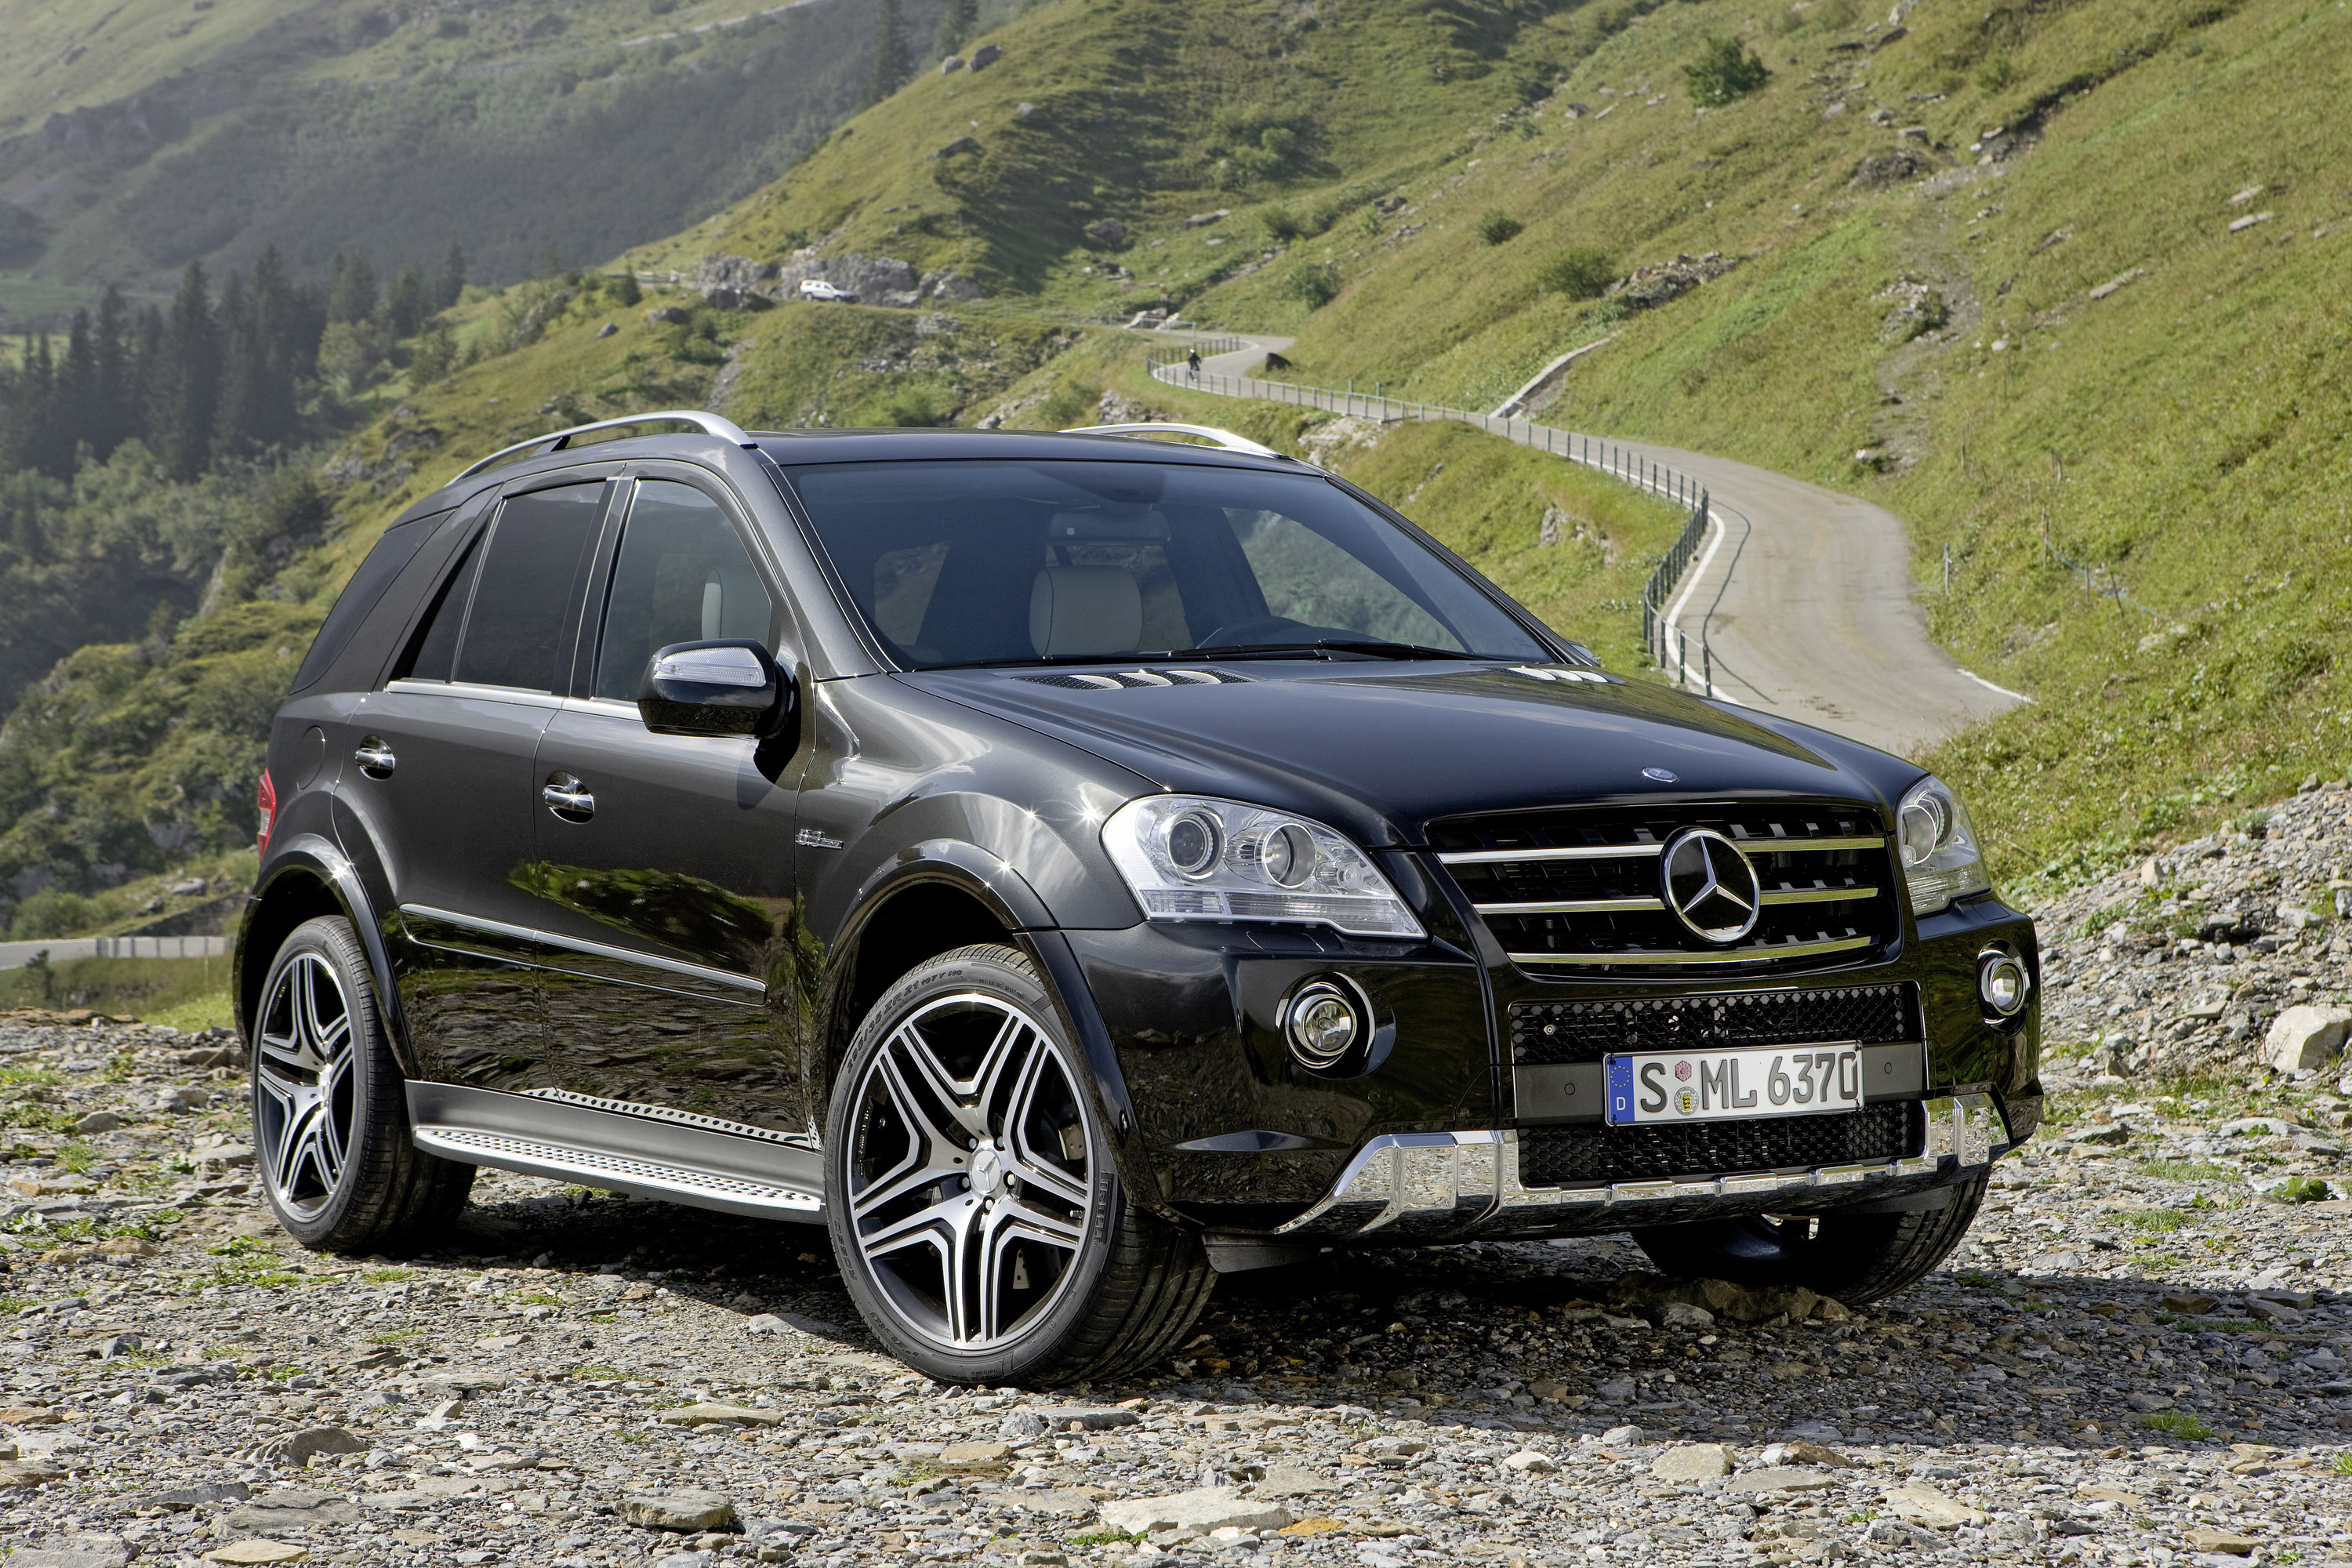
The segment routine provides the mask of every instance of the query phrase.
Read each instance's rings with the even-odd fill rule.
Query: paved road
[[[1711,537],[1669,603],[1670,625],[1689,642],[1693,688],[1701,685],[1699,647],[1712,647],[1715,696],[1791,717],[1896,752],[1911,753],[2025,700],[1967,673],[1927,636],[1910,572],[1908,538],[1899,518],[1866,501],[1748,464],[1694,452],[1612,441],[1628,455],[1694,476],[1708,489],[1715,516]],[[1203,358],[1203,390],[1218,390],[1206,378],[1245,376],[1288,338],[1249,336],[1243,349]],[[1511,439],[1526,441],[1527,426],[1513,424]]]

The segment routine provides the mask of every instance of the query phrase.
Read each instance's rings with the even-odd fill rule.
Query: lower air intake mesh
[[[1920,1107],[1913,1102],[1894,1102],[1832,1114],[1645,1126],[1576,1126],[1522,1130],[1518,1135],[1521,1182],[1529,1187],[1730,1174],[1904,1157],[1916,1152],[1923,1136]]]

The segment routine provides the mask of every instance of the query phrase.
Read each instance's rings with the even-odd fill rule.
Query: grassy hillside
[[[135,0],[108,8],[0,0],[0,25],[11,40],[0,77],[0,304],[13,319],[57,311],[102,280],[156,289],[189,260],[242,269],[274,244],[299,277],[321,276],[337,250],[368,251],[387,274],[407,261],[431,268],[453,241],[469,253],[477,279],[511,280],[536,268],[551,248],[571,264],[606,258],[619,246],[673,233],[773,178],[859,103],[871,78],[876,14],[865,0],[813,0],[782,10],[710,0],[520,0],[463,7],[385,8],[368,0],[218,0],[193,12],[184,0]],[[905,0],[909,67],[931,37],[943,0]]]
[[[468,300],[443,323],[472,358],[438,356],[383,389],[391,410],[327,464],[332,521],[245,583],[247,599],[149,644],[83,650],[32,694],[0,737],[1,885],[89,891],[234,838],[277,647],[296,647],[389,516],[482,450],[555,424],[664,404],[709,403],[748,426],[975,423],[1048,427],[1153,411],[1228,425],[1333,464],[1426,521],[1557,625],[1636,667],[1635,589],[1675,521],[1655,503],[1462,427],[1361,428],[1283,406],[1203,399],[1144,377],[1145,338],[1109,324],[1160,301],[1202,324],[1297,331],[1294,376],[1446,402],[1491,405],[1565,349],[1607,338],[1540,399],[1551,423],[1717,449],[1874,497],[1912,521],[1923,580],[1953,551],[1953,594],[1927,604],[1932,624],[1973,668],[2038,699],[1927,758],[1969,793],[2012,889],[2066,883],[2352,761],[2352,711],[2336,656],[2352,477],[2343,289],[2352,205],[2327,141],[2351,57],[2342,9],[2297,0],[2013,0],[1988,10],[1864,10],[1840,0],[1759,13],[1728,2],[1559,5],[1507,0],[1328,0],[1319,5],[1055,0],[983,31],[1003,55],[981,72],[929,73],[841,128],[782,179],[670,237],[622,250],[624,268],[694,273],[708,258],[884,257],[977,280],[989,296],[902,310],[798,304],[735,311],[577,273]],[[1727,37],[1769,72],[1759,89],[1715,101],[1683,69]]]

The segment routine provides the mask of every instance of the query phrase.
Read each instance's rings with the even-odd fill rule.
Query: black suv
[[[890,431],[752,434],[687,413],[567,430],[488,458],[395,521],[333,607],[275,724],[260,792],[262,858],[235,957],[260,1159],[278,1218],[308,1246],[363,1252],[430,1242],[486,1165],[740,1214],[823,1225],[871,1331],[900,1358],[943,1380],[1065,1382],[1143,1365],[1180,1344],[1218,1272],[1277,1265],[1336,1247],[1627,1231],[1671,1274],[1800,1283],[1853,1302],[1901,1289],[1948,1253],[1976,1213],[1992,1163],[2039,1123],[2037,952],[2032,922],[1994,898],[1962,803],[1916,765],[1813,729],[1608,672],[1391,510],[1339,479],[1223,433],[1156,425],[1057,434]]]

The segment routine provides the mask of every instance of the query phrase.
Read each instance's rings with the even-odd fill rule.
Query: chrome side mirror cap
[[[654,733],[714,737],[766,737],[781,731],[794,710],[794,682],[761,644],[747,640],[715,640],[665,646],[648,661],[636,702],[645,726]]]

